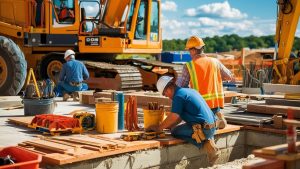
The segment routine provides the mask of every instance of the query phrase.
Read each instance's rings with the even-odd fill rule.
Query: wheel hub
[[[47,67],[47,74],[51,80],[52,79],[57,85],[57,83],[59,79],[59,74],[62,68],[62,64],[63,65],[61,62],[57,60],[54,60],[50,62]]]
[[[7,78],[8,74],[7,66],[5,61],[3,57],[0,55],[0,87],[2,87],[2,86],[5,82]]]

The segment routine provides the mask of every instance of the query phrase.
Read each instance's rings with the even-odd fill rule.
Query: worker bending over
[[[185,65],[182,72],[182,76],[177,79],[176,84],[181,87],[188,87],[192,88],[198,91],[202,96],[218,119],[217,122],[217,128],[221,129],[225,128],[227,124],[223,114],[219,110],[224,108],[224,98],[223,85],[222,80],[234,81],[234,78],[232,74],[219,60],[215,58],[207,57],[204,53],[204,48],[205,44],[202,39],[196,36],[191,36],[188,40],[186,44],[186,50],[189,50],[192,60]]]
[[[65,52],[64,57],[66,61],[63,66],[59,76],[59,81],[55,91],[59,96],[63,96],[63,100],[66,101],[72,94],[74,100],[78,101],[78,95],[77,91],[84,91],[88,89],[88,84],[82,82],[90,77],[86,67],[85,66],[82,62],[75,60],[75,53],[74,51],[69,49]]]
[[[215,119],[213,114],[200,94],[195,90],[187,88],[183,88],[176,86],[173,77],[166,76],[162,76],[157,82],[157,88],[160,93],[165,96],[172,100],[172,105],[171,112],[165,120],[158,126],[151,126],[145,130],[160,131],[167,128],[172,129],[171,134],[176,138],[182,139],[197,146],[199,149],[203,146],[207,153],[209,162],[212,165],[218,157],[218,149],[215,144],[214,139],[214,134],[216,130],[215,123]],[[185,123],[181,123],[183,119]]]

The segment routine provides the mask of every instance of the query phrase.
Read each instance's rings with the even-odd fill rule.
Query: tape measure
[[[81,112],[79,113],[75,113],[73,116],[73,118],[77,118],[79,120],[81,127],[85,130],[92,130],[94,129],[96,125],[95,120],[95,115],[91,113],[85,112]]]

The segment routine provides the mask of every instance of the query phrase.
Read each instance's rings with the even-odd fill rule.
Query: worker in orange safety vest
[[[219,60],[215,58],[207,57],[204,53],[204,48],[205,44],[203,40],[197,36],[193,36],[188,39],[186,46],[186,50],[189,50],[192,60],[185,65],[182,72],[182,76],[177,79],[176,85],[180,87],[190,87],[198,91],[202,96],[215,115],[218,120],[216,124],[219,129],[222,129],[226,127],[227,123],[223,114],[219,111],[224,108],[224,98],[223,85],[222,80],[234,81],[233,75]]]

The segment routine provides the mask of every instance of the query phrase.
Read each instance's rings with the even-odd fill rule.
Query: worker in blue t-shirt
[[[206,102],[202,97],[196,90],[188,88],[181,88],[176,85],[172,77],[166,76],[162,76],[157,82],[157,88],[160,93],[165,96],[172,100],[172,105],[171,112],[165,120],[158,126],[151,126],[145,130],[160,131],[167,128],[171,128],[171,134],[176,138],[182,139],[197,146],[199,149],[203,146],[207,153],[209,162],[212,166],[218,157],[218,149],[215,144],[214,139],[214,134],[216,130],[215,122],[215,118],[212,113]],[[183,121],[186,123],[181,123]]]
[[[75,60],[75,53],[74,51],[69,49],[65,53],[64,58],[66,61],[63,66],[59,76],[59,81],[57,86],[55,89],[56,94],[59,96],[63,96],[63,100],[66,101],[71,96],[69,95],[73,95],[73,100],[78,101],[78,95],[77,91],[84,91],[88,89],[88,84],[82,82],[90,77],[87,69],[83,63],[79,61]]]

